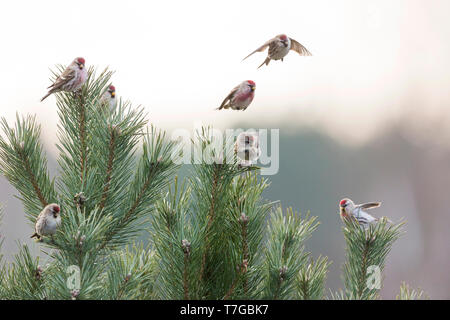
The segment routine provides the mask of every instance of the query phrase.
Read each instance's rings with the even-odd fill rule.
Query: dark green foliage
[[[38,213],[50,202],[60,203],[62,224],[53,238],[45,237],[39,244],[48,262],[41,266],[38,259],[32,257],[27,246],[23,244],[11,264],[4,263],[0,253],[0,299],[323,299],[325,281],[329,264],[327,257],[320,257],[314,261],[305,249],[305,242],[319,225],[315,217],[300,215],[290,208],[284,212],[278,203],[265,200],[262,196],[269,183],[258,175],[258,167],[241,167],[233,157],[233,140],[217,141],[210,128],[203,128],[193,140],[194,148],[202,157],[191,167],[190,176],[181,183],[171,178],[178,168],[171,159],[177,150],[174,142],[168,142],[164,133],[148,126],[143,108],[133,108],[129,102],[119,101],[117,108],[112,114],[100,105],[100,98],[109,84],[112,73],[106,70],[97,75],[94,68],[90,68],[88,80],[78,93],[55,93],[60,121],[58,126],[59,174],[54,178],[50,177],[40,141],[40,127],[32,116],[17,117],[16,124],[11,127],[5,119],[1,120],[2,134],[0,138],[0,171],[17,190],[27,217],[34,226]],[[347,244],[347,262],[344,267],[345,290],[331,297],[341,299],[378,299],[378,291],[367,289],[367,266],[378,265],[382,271],[386,255],[400,234],[400,225],[393,225],[384,220],[366,230],[349,220],[343,229]],[[421,298],[422,294],[402,286],[400,298]],[[150,245],[135,244],[136,236],[141,235],[145,229],[150,236]],[[213,147],[218,142],[229,147],[218,154]]]
[[[343,231],[347,245],[347,261],[344,266],[344,281],[346,290],[345,294],[348,299],[373,299],[378,298],[378,289],[371,289],[369,285],[371,274],[369,271],[371,267],[379,268],[381,272],[383,271],[386,257],[394,243],[402,233],[402,229],[403,223],[397,224],[392,224],[385,218],[381,218],[379,222],[371,225],[366,229],[358,224],[354,219],[345,220],[345,224]]]

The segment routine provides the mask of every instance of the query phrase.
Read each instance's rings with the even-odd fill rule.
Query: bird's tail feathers
[[[230,107],[229,104],[223,104],[218,108],[215,109],[217,110],[228,109]]]
[[[258,68],[258,69],[261,68],[265,63],[266,67],[269,63],[271,59],[269,58],[271,57],[267,57],[264,61]]]
[[[48,92],[40,101],[42,102],[43,101],[49,96],[53,93],[52,92]]]

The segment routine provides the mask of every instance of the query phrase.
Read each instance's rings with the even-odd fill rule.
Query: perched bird
[[[41,100],[41,102],[45,99],[50,95],[56,92],[62,91],[73,92],[77,91],[80,89],[87,79],[87,71],[85,67],[85,59],[81,57],[77,57],[73,61],[63,72],[55,81],[53,84],[48,87],[49,91]]]
[[[105,91],[100,100],[100,103],[102,107],[108,108],[111,113],[115,110],[117,104],[116,91],[115,87],[112,85],[110,85],[107,90],[108,91]]]
[[[294,50],[302,56],[311,56],[312,54],[301,44],[295,40],[286,36],[285,34],[281,34],[269,40],[260,47],[243,59],[244,60],[250,56],[257,52],[263,52],[268,46],[268,55],[264,62],[258,67],[258,69],[265,64],[268,65],[271,60],[279,60],[283,61],[283,58],[288,54],[290,50]]]
[[[372,223],[378,221],[378,219],[372,216],[364,211],[362,210],[366,210],[379,207],[382,204],[379,202],[373,202],[355,205],[352,200],[346,198],[346,199],[341,200],[339,205],[340,207],[340,214],[342,219],[347,219],[351,217],[355,218],[361,226],[367,226]]]
[[[30,237],[32,238],[36,237],[36,238],[40,239],[44,236],[48,236],[49,235],[53,237],[61,223],[60,208],[58,204],[53,203],[46,206],[40,213],[37,218],[35,226],[35,233]]]
[[[237,159],[238,164],[242,166],[247,167],[252,165],[257,162],[261,154],[261,150],[259,144],[259,135],[255,132],[241,132],[237,138],[235,144],[234,149]]]
[[[255,82],[251,80],[246,80],[248,81],[244,81],[233,89],[230,93],[224,100],[218,109],[218,110],[231,108],[233,110],[245,110],[249,106],[252,101],[254,97],[254,93],[256,88]]]

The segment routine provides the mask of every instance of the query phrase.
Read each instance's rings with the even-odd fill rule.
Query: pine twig
[[[31,169],[30,165],[27,158],[25,156],[20,148],[18,148],[17,152],[22,161],[24,165],[25,171],[26,171],[28,176],[29,176],[30,182],[34,189],[36,193],[36,194],[40,201],[43,207],[47,206],[49,204],[48,203],[45,199],[39,186],[35,176]]]
[[[205,241],[206,245],[205,250],[202,257],[202,263],[200,273],[200,281],[202,281],[204,277],[204,275],[206,264],[206,260],[210,245],[209,242],[209,232],[212,224],[214,220],[215,210],[215,205],[217,194],[217,189],[220,177],[218,171],[220,170],[221,166],[220,164],[215,164],[215,168],[213,180],[213,184],[211,194],[211,202],[208,219],[208,223],[206,233]]]
[[[115,156],[115,151],[117,130],[115,127],[110,129],[111,134],[110,137],[109,150],[108,163],[106,173],[105,184],[100,205],[99,204],[100,209],[103,209],[105,205],[107,199],[108,193],[110,187],[111,177],[113,169],[113,165]]]

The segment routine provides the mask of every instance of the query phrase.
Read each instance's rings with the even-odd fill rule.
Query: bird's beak
[[[252,86],[251,89],[251,91],[255,91],[256,87],[254,86]]]
[[[84,67],[83,63],[82,65],[81,63],[79,66],[80,69],[83,69]]]
[[[115,97],[115,92],[111,92],[111,96],[114,97]]]

